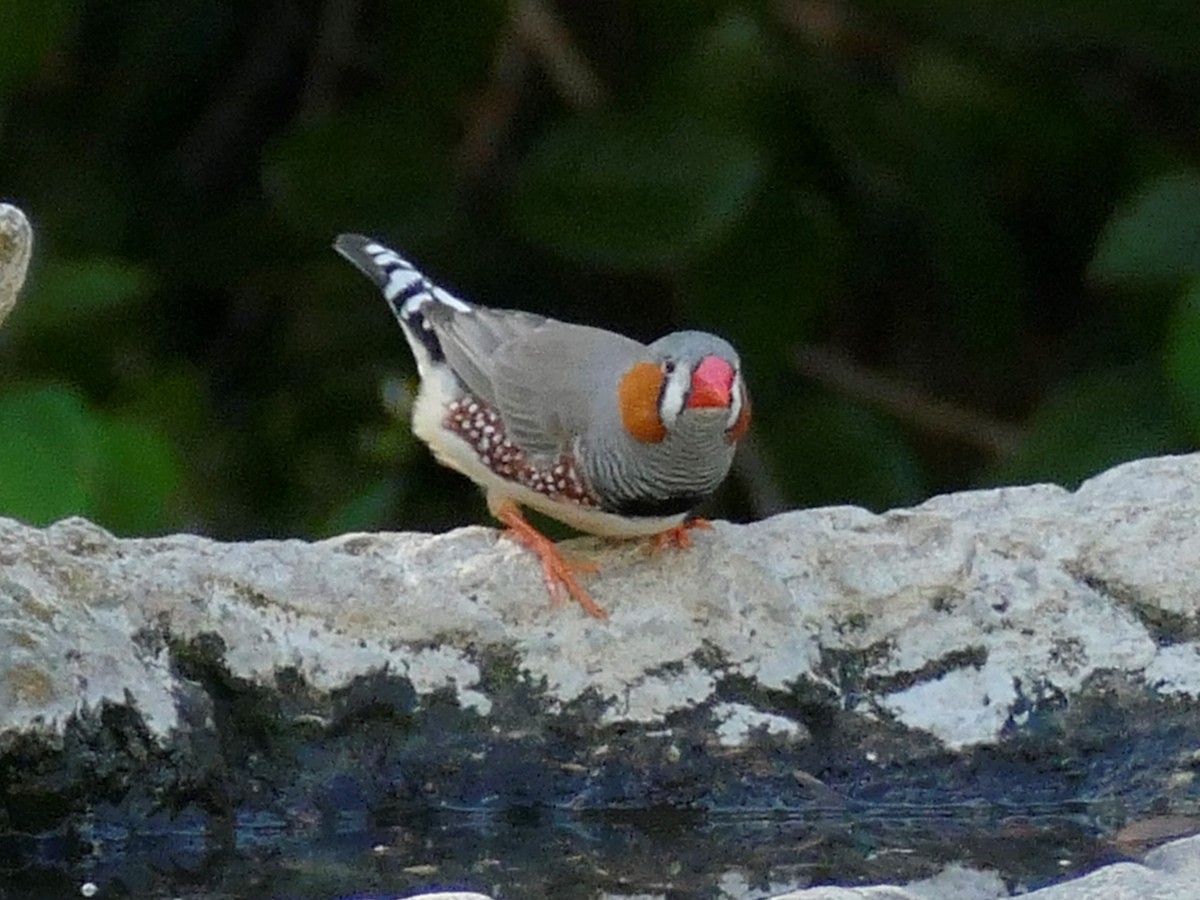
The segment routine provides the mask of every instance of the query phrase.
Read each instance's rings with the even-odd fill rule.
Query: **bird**
[[[688,529],[712,527],[706,520],[690,517],[696,506],[714,492],[729,473],[737,444],[750,426],[751,406],[738,354],[726,339],[698,330],[675,331],[649,344],[597,327],[565,322],[524,311],[492,308],[465,301],[432,282],[407,259],[379,241],[359,234],[340,234],[333,248],[378,286],[399,324],[416,361],[419,383],[412,414],[412,430],[440,463],[465,475],[483,489],[490,513],[539,558],[546,587],[556,605],[570,595],[592,618],[608,618],[575,576],[597,572],[594,563],[568,561],[555,545],[522,515],[529,508],[583,532],[610,538],[653,538],[653,548],[692,546]]]

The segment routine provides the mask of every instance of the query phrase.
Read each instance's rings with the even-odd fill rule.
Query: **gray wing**
[[[620,377],[634,362],[647,358],[647,347],[631,339],[601,329],[565,323],[526,312],[473,307],[467,312],[431,303],[422,310],[440,342],[446,361],[472,394],[495,408],[503,420],[508,438],[530,455],[553,458],[570,447],[572,439],[594,424],[598,409],[603,411],[605,398],[616,417],[616,389]]]
[[[429,304],[422,311],[438,339],[447,362],[473,395],[493,406],[497,406],[497,399],[493,386],[492,361],[499,348],[536,331],[552,321],[534,314],[508,310],[496,310],[475,306],[468,312],[461,312],[446,306]]]
[[[519,335],[497,347],[489,363],[496,408],[504,421],[508,437],[528,453],[550,458],[570,448],[572,440],[597,426],[599,418],[618,419],[617,388],[621,376],[636,362],[647,358],[647,348],[636,341],[614,333],[595,328],[546,320],[542,327]]]

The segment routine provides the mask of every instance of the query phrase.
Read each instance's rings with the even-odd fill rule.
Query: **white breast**
[[[681,524],[687,513],[660,517],[630,518],[550,497],[518,483],[502,478],[485,465],[468,442],[443,427],[447,407],[462,394],[453,373],[439,367],[431,367],[423,379],[414,406],[412,425],[413,433],[426,443],[440,463],[463,474],[485,490],[489,507],[493,512],[504,499],[537,511],[580,531],[605,537],[624,538],[642,537],[656,534]]]

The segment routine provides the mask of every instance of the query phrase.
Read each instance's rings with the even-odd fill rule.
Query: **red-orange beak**
[[[716,356],[708,356],[701,361],[692,373],[691,386],[684,408],[728,408],[731,403],[731,391],[736,374],[732,366],[725,360]]]

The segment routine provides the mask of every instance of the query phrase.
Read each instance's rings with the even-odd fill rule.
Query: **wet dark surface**
[[[222,647],[198,642],[178,650],[175,660],[188,676],[180,696],[181,726],[166,743],[152,736],[134,707],[112,705],[76,716],[58,739],[32,733],[8,740],[0,751],[0,900],[78,897],[83,883],[95,883],[100,897],[331,898],[463,888],[507,898],[592,897],[602,892],[687,898],[767,896],[814,884],[902,882],[934,876],[950,862],[995,872],[1012,888],[1032,889],[1125,857],[1109,837],[1147,816],[1195,816],[1200,800],[1200,714],[1192,701],[1167,701],[1124,677],[1097,678],[1069,702],[1052,692],[1034,691],[994,745],[954,751],[887,718],[850,713],[853,684],[840,697],[821,685],[799,683],[788,692],[762,690],[740,677],[723,677],[713,702],[738,702],[798,722],[807,736],[798,742],[760,733],[736,748],[716,741],[712,708],[700,705],[651,724],[605,723],[603,702],[591,697],[557,708],[502,655],[480,659],[491,715],[461,708],[452,691],[420,698],[406,679],[385,673],[364,677],[334,694],[317,694],[284,672],[271,687],[237,680],[220,665]]]
[[[305,813],[288,820],[264,817],[239,821],[229,846],[215,846],[198,814],[161,821],[137,834],[102,821],[76,836],[0,837],[0,896],[6,900],[79,897],[81,885],[92,881],[103,898],[328,898],[354,896],[400,896],[424,890],[469,889],[507,898],[592,897],[602,892],[680,897],[766,896],[809,885],[901,882],[930,877],[952,862],[997,873],[1011,889],[1038,887],[1125,857],[1104,838],[1096,809],[1022,811],[981,806],[950,808],[863,808],[802,815],[760,811],[694,813],[660,810],[584,814],[532,809],[444,812],[369,822],[359,815],[322,816]]]

